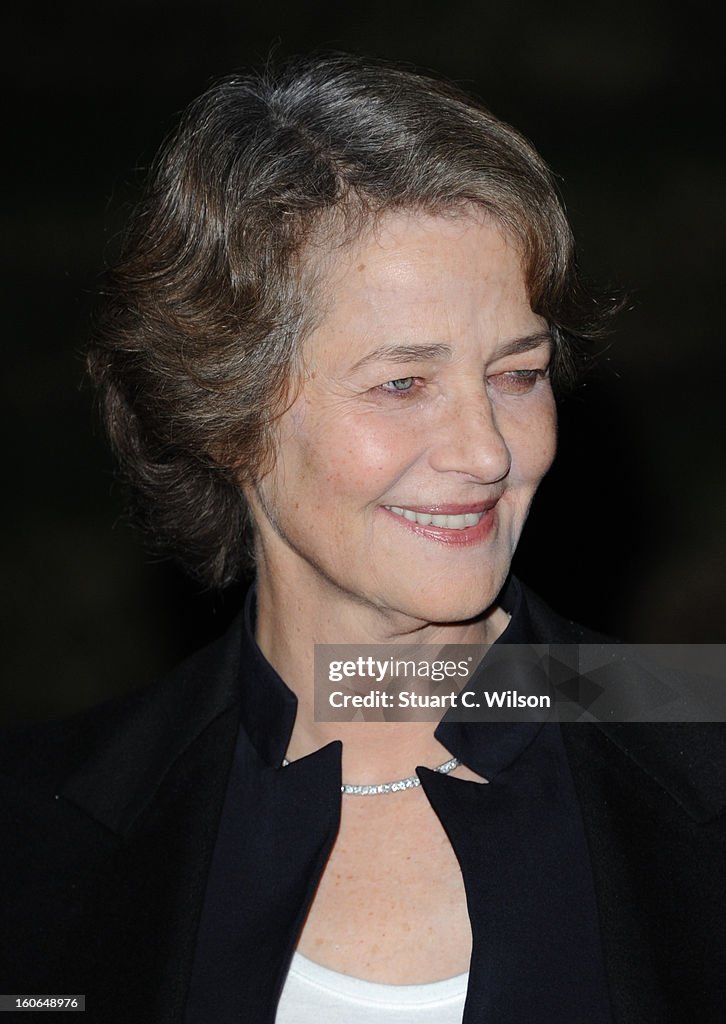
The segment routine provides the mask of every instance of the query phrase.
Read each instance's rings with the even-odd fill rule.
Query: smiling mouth
[[[383,506],[390,512],[420,526],[430,526],[453,530],[465,530],[478,525],[488,510],[487,507],[481,510],[459,514],[438,514],[422,512],[403,507],[393,506]]]

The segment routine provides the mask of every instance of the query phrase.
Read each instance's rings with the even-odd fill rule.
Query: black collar
[[[287,750],[297,711],[297,698],[263,655],[255,639],[255,623],[256,594],[254,585],[248,592],[245,604],[241,659],[245,678],[241,690],[241,723],[263,762],[272,767],[280,764]],[[435,730],[435,736],[449,752],[478,774],[490,779],[507,767],[526,749],[542,728],[543,723],[511,724],[451,721],[444,718]],[[500,596],[500,604],[510,616],[510,621],[496,644],[541,643],[532,625],[523,587],[516,578],[510,576]]]
[[[297,698],[264,658],[255,641],[251,615],[253,595],[249,595],[244,610],[237,616],[227,633],[152,685],[60,723],[51,723],[39,738],[41,772],[59,792],[117,833],[126,833],[155,796],[168,770],[214,725],[225,735],[225,743],[218,747],[219,769],[225,779],[237,732],[241,723],[264,765],[279,765],[286,751],[296,716]],[[662,787],[697,820],[706,820],[721,811],[726,803],[719,766],[724,763],[724,731],[719,724],[612,725],[599,723],[561,727],[571,732],[597,730]],[[512,762],[536,736],[540,725],[507,727],[499,725],[441,722],[435,733],[444,746],[480,775],[491,779]],[[501,605],[511,613],[511,621],[498,642],[568,643],[601,642],[604,638],[558,616],[531,591],[512,577],[501,595]]]

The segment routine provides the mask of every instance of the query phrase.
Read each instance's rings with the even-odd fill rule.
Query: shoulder
[[[694,821],[702,824],[723,816],[726,806],[723,778],[726,771],[726,728],[723,723],[626,723],[567,723],[560,727],[575,777],[588,777],[596,784],[593,790],[604,804],[609,803],[616,791],[623,795],[629,792],[660,794],[667,797],[666,806],[685,814]]]
[[[726,787],[722,784],[726,771],[726,723],[713,720],[692,721],[678,720],[679,707],[684,707],[677,672],[648,664],[632,654],[635,649],[556,613],[535,591],[520,583],[534,641],[545,644],[593,645],[593,650],[610,651],[611,663],[595,672],[583,669],[587,656],[572,661],[579,666],[580,678],[613,695],[609,704],[590,704],[595,721],[566,723],[561,728],[571,762],[577,772],[599,777],[604,787],[600,797],[607,799],[608,787],[618,785],[623,792],[631,788],[663,793],[671,803],[697,821],[706,823],[726,811]],[[664,720],[670,696],[673,709],[670,720]],[[653,721],[647,720],[649,705],[653,711]],[[601,665],[596,656],[592,663]]]
[[[588,644],[617,643],[618,641],[611,637],[591,629],[571,619],[564,617],[550,607],[538,594],[525,584],[517,580],[522,602],[526,612],[528,623],[534,642],[557,644]]]
[[[116,753],[118,768],[143,761],[147,752],[153,749],[157,754],[181,747],[236,700],[238,687],[240,616],[223,636],[193,654],[163,676],[120,696],[65,718],[6,727],[0,730],[0,779],[21,778],[24,783],[57,786],[102,753],[109,760]]]

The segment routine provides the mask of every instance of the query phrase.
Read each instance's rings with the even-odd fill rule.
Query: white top
[[[295,952],[282,993],[275,1024],[461,1024],[468,981],[467,973],[437,982],[417,985],[395,985],[370,982],[328,969]]]

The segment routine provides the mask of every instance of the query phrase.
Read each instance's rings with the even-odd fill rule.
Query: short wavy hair
[[[117,265],[110,271],[87,365],[98,392],[104,422],[141,520],[155,540],[208,587],[226,586],[250,566],[251,522],[241,486],[259,479],[274,458],[274,423],[299,381],[299,351],[320,310],[314,276],[306,272],[312,245],[343,245],[388,210],[456,214],[474,206],[490,213],[519,246],[532,309],[547,320],[555,338],[555,378],[571,375],[579,344],[599,333],[604,312],[579,283],[571,232],[550,171],[528,140],[456,87],[397,66],[340,54],[301,58],[272,69],[221,79],[190,106],[153,163],[144,194],[132,217]]]

